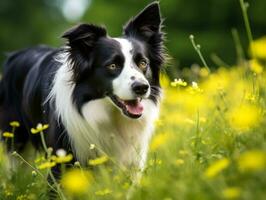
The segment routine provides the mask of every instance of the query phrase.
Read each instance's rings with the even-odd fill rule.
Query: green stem
[[[208,71],[210,73],[211,71],[207,64],[207,63],[202,54],[200,49],[200,45],[196,44],[194,38],[194,36],[192,35],[190,35],[190,39],[193,46],[195,50],[199,56],[204,66]]]
[[[237,30],[235,28],[233,29],[232,30],[232,34],[236,49],[236,50],[238,61],[241,64],[243,64],[245,59],[243,48],[241,44],[239,35]]]
[[[20,160],[31,168],[35,171],[44,179],[45,179],[46,182],[46,179],[42,173],[36,168],[34,167],[28,162],[19,154],[17,152],[13,152],[12,154],[13,156],[17,156]],[[50,188],[57,193],[59,192],[53,187],[53,186],[48,183],[47,183]]]
[[[220,57],[215,54],[212,54],[211,57],[212,61],[219,67],[223,66],[224,67],[229,67],[229,65],[223,61]]]
[[[239,0],[240,2],[242,12],[244,20],[245,27],[247,34],[249,42],[250,48],[253,42],[253,38],[251,29],[248,17],[247,10],[247,4],[243,1],[245,0]],[[253,52],[251,47],[251,55],[253,58]]]
[[[41,141],[45,151],[47,154],[47,156],[49,152],[46,144],[43,131],[40,132],[41,137]]]
[[[66,200],[66,199],[60,187],[55,178],[50,169],[49,168],[48,173],[57,189],[57,193],[58,193],[60,198],[64,200]],[[47,145],[46,144],[44,134],[42,130],[40,133],[41,137],[41,141],[45,151],[47,153],[48,161],[50,161],[51,153],[48,149]]]
[[[57,189],[57,192],[60,198],[61,199],[66,200],[66,198],[63,193],[60,187],[55,178],[50,169],[49,168],[48,173]]]

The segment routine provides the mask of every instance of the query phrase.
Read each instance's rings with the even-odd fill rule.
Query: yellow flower
[[[14,134],[10,132],[4,132],[3,135],[3,137],[8,138],[13,138],[14,136]]]
[[[171,86],[175,87],[179,86],[183,86],[183,87],[187,86],[187,82],[186,82],[183,80],[179,78],[180,79],[175,79],[173,80],[175,81],[171,82]]]
[[[250,69],[257,74],[261,74],[263,71],[263,67],[259,62],[259,61],[254,59],[250,61]]]
[[[231,199],[235,199],[239,197],[241,193],[241,192],[240,188],[236,187],[231,187],[224,189],[222,192],[222,193],[224,197],[224,198]]]
[[[167,88],[169,85],[170,81],[167,75],[162,73],[160,75],[160,81],[161,85],[163,88]]]
[[[9,126],[15,127],[19,127],[20,125],[21,124],[17,121],[13,121],[9,123],[11,125]]]
[[[150,150],[153,151],[157,150],[160,147],[164,144],[170,139],[169,134],[163,133],[161,134],[159,134],[155,135],[155,136],[152,141],[150,146]]]
[[[194,94],[199,93],[203,93],[203,90],[197,85],[199,84],[193,81],[191,87],[188,88],[189,93]]]
[[[150,167],[151,166],[160,165],[162,164],[162,160],[158,159],[150,159],[149,162]]]
[[[257,98],[254,94],[250,93],[246,93],[245,95],[245,99],[248,101],[252,102],[256,102],[255,101]]]
[[[184,164],[184,160],[182,159],[176,159],[175,162],[176,165],[179,166]]]
[[[238,166],[241,171],[255,171],[264,169],[266,166],[266,153],[262,151],[256,150],[251,150],[253,151],[248,151],[240,155],[238,159]]]
[[[164,124],[162,120],[159,119],[155,121],[154,124],[156,127],[160,127]]]
[[[67,152],[63,149],[58,149],[56,152],[56,157],[55,155],[51,156],[51,160],[56,162],[57,163],[65,163],[69,162],[73,159],[73,155],[72,154],[68,154],[67,156]]]
[[[31,128],[31,133],[34,134],[41,132],[47,129],[49,126],[48,124],[44,124],[44,125],[40,123],[36,125],[38,126],[35,128]]]
[[[259,110],[256,106],[246,104],[248,105],[242,105],[241,107],[235,108],[228,113],[228,117],[229,123],[233,128],[240,130],[246,130],[255,126],[259,123],[261,119],[260,115]]]
[[[41,164],[36,168],[41,169],[48,169],[53,167],[57,164],[55,163],[57,162],[51,161],[52,162],[49,161],[45,162]]]
[[[259,39],[254,41],[251,46],[251,50],[253,54],[256,58],[265,59],[266,59],[266,36],[264,37],[263,37]]]
[[[63,176],[61,182],[63,187],[66,191],[67,192],[71,194],[81,194],[87,192],[92,184],[93,178],[92,174],[88,171],[82,171],[77,169],[73,169],[71,170],[66,172]]]
[[[112,191],[110,189],[106,188],[107,189],[97,191],[96,190],[95,195],[100,196],[104,196],[112,193]]]
[[[96,165],[100,165],[108,161],[108,157],[106,156],[101,156],[101,157],[94,159],[89,160],[89,165],[96,166]]]
[[[69,155],[61,156],[52,156],[51,159],[57,163],[65,163],[69,162],[73,159],[73,155],[71,154],[67,154]]]
[[[229,166],[230,162],[227,158],[223,158],[223,159],[218,160],[213,163],[206,169],[205,173],[204,173],[206,177],[210,178],[214,177]]]

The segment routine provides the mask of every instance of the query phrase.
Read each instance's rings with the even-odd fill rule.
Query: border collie
[[[165,59],[164,42],[160,12],[158,1],[149,5],[135,17],[131,18],[124,27],[122,36],[115,38],[109,36],[105,28],[90,24],[81,24],[65,32],[62,37],[66,39],[66,45],[58,49],[43,46],[39,46],[18,51],[11,54],[5,63],[3,70],[3,75],[0,85],[0,130],[5,131],[10,131],[9,122],[15,120],[20,122],[21,126],[16,130],[14,139],[16,150],[22,150],[28,141],[32,142],[36,148],[41,147],[39,135],[30,134],[30,128],[35,127],[38,123],[49,124],[49,128],[45,133],[47,146],[52,147],[54,151],[64,149],[74,154],[74,161],[79,161],[82,165],[86,165],[88,159],[93,159],[104,152],[122,166],[140,169],[144,168],[149,143],[153,130],[153,124],[158,116],[161,91],[159,77]],[[59,166],[52,168],[53,173],[58,173]],[[94,151],[89,148],[91,144],[96,145]]]

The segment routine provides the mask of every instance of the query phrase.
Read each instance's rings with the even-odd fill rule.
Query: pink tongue
[[[135,115],[141,115],[143,111],[143,104],[142,106],[141,102],[137,102],[137,103],[133,105],[134,104],[126,104],[127,111],[132,114]]]

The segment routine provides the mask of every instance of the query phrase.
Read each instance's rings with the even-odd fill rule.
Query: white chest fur
[[[123,166],[131,166],[143,169],[145,162],[149,143],[153,130],[153,123],[158,116],[159,106],[154,104],[152,101],[147,99],[143,100],[144,112],[141,118],[137,119],[131,119],[123,115],[118,108],[116,108],[108,97],[88,102],[82,108],[83,117],[78,113],[72,102],[71,94],[75,85],[70,83],[69,81],[72,75],[66,61],[64,65],[63,64],[56,74],[53,88],[48,98],[54,100],[56,108],[56,112],[64,124],[70,137],[72,147],[78,159],[82,164],[86,164],[88,159],[94,158],[97,154],[102,153],[106,154],[114,159],[114,161]],[[90,149],[91,144],[95,145],[95,149]]]

